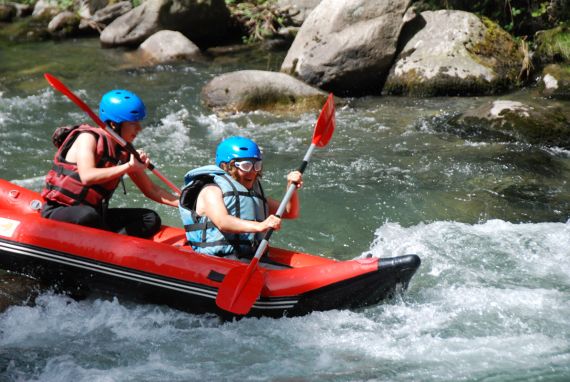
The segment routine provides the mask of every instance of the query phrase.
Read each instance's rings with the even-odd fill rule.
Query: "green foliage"
[[[237,0],[225,0],[226,3],[234,19],[244,32],[243,41],[248,44],[261,41],[274,36],[280,27],[286,26],[290,21],[290,17],[287,11],[278,8],[275,0],[253,0],[249,1]]]

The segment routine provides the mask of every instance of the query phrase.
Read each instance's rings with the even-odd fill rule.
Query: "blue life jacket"
[[[211,255],[224,256],[231,254],[242,256],[249,256],[254,254],[258,244],[263,239],[263,233],[247,233],[239,234],[222,232],[205,216],[199,216],[196,212],[196,204],[199,193],[206,184],[214,183],[221,188],[224,202],[229,214],[245,220],[262,221],[268,217],[268,206],[259,181],[255,182],[252,190],[248,190],[218,166],[208,165],[190,171],[184,176],[185,184],[181,192],[179,207],[181,216],[186,232],[187,243],[197,252]]]

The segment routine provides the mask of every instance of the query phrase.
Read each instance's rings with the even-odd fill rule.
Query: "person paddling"
[[[251,258],[254,254],[258,244],[262,240],[264,232],[270,229],[279,230],[282,219],[274,215],[279,207],[279,202],[270,198],[266,198],[260,183],[263,168],[261,151],[255,142],[245,137],[235,136],[223,140],[218,146],[216,152],[216,165],[205,166],[189,171],[185,176],[185,185],[182,190],[179,207],[189,245],[197,252],[217,256],[244,258]],[[295,219],[299,212],[299,199],[295,191],[283,214],[282,218]],[[302,174],[298,171],[293,171],[287,175],[287,186],[294,184],[299,188],[302,184]]]
[[[139,150],[141,162],[112,140],[102,129],[84,124],[65,130],[62,137],[54,136],[54,142],[59,146],[54,158],[53,167],[47,174],[45,187],[42,192],[42,196],[46,201],[42,209],[42,216],[49,219],[67,222],[139,237],[151,237],[162,227],[159,215],[150,209],[140,208],[108,208],[109,199],[126,173],[145,196],[157,202],[175,207],[178,206],[178,198],[153,182],[145,172],[146,167],[150,160],[147,154]],[[128,143],[132,143],[142,128],[140,121],[146,117],[146,106],[137,95],[127,90],[113,90],[103,95],[100,104],[99,115],[102,121],[106,123]]]

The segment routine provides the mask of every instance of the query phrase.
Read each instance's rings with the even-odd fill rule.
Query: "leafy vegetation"
[[[570,17],[570,3],[566,0],[541,0],[535,1],[523,0],[418,0],[413,2],[421,9],[451,9],[462,10],[475,13],[489,18],[497,22],[502,27],[516,36],[527,36],[532,37],[537,30],[551,29]]]
[[[288,11],[279,8],[274,0],[252,0],[248,1],[236,0],[225,0],[226,4],[230,10],[232,16],[242,31],[244,35],[243,39],[245,43],[252,43],[261,41],[275,36],[280,28],[291,24],[291,18]]]

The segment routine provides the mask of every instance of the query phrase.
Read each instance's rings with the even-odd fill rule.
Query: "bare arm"
[[[111,180],[116,179],[130,171],[132,166],[130,162],[117,166],[105,168],[97,168],[95,156],[96,150],[96,139],[92,134],[86,133],[82,133],[76,139],[66,156],[67,161],[77,164],[79,174],[81,181],[84,185],[90,185],[104,183]]]
[[[179,198],[163,188],[158,185],[152,181],[148,175],[144,171],[144,167],[139,171],[133,171],[129,172],[129,176],[141,191],[146,197],[159,203],[176,207],[178,206]],[[131,160],[134,159],[131,154]]]
[[[178,204],[178,197],[170,193],[154,183],[144,171],[149,160],[145,153],[140,152],[140,156],[144,163],[140,162],[131,155],[129,162],[116,166],[105,168],[97,168],[95,159],[96,145],[96,139],[92,134],[86,133],[82,133],[77,139],[72,146],[66,158],[68,161],[77,163],[79,175],[83,184],[90,185],[103,183],[117,178],[123,175],[128,174],[144,195],[156,202],[176,207]]]
[[[198,197],[196,211],[199,215],[208,217],[221,231],[231,233],[257,233],[266,231],[271,228],[275,230],[280,229],[281,220],[273,215],[269,216],[266,220],[260,222],[241,219],[229,214],[224,203],[221,189],[214,185],[208,185],[203,188]]]

